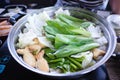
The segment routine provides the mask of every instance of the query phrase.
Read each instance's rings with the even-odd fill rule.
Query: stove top
[[[6,40],[0,49],[0,80],[22,80],[26,79],[30,80],[28,79],[33,80],[42,80],[40,79],[45,80],[49,80],[47,79],[52,80],[65,80],[60,78],[55,79],[54,77],[50,78],[52,77],[47,77],[33,72],[23,67],[15,61],[11,55],[10,55],[7,45],[7,43]],[[84,77],[80,77],[73,79],[70,80],[109,80],[109,78],[105,65],[103,65],[101,66],[95,70],[91,72],[88,74],[84,75]]]

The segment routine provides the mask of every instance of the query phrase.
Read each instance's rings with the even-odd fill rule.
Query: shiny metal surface
[[[63,7],[63,9],[68,9],[72,15],[73,16],[80,18],[85,18],[97,24],[101,25],[101,29],[102,29],[104,34],[108,41],[107,50],[107,51],[103,58],[100,60],[94,65],[90,67],[83,70],[77,72],[64,74],[60,74],[46,73],[38,70],[26,64],[20,57],[17,53],[16,51],[15,44],[17,41],[17,35],[18,35],[20,31],[24,26],[23,26],[26,22],[28,15],[25,16],[18,21],[11,30],[8,36],[8,41],[7,39],[8,47],[9,49],[11,54],[16,61],[21,65],[26,68],[36,73],[48,76],[61,77],[67,77],[65,78],[70,77],[68,78],[78,76],[83,76],[83,75],[88,73],[94,70],[106,62],[111,56],[114,51],[114,50],[116,46],[116,38],[115,33],[113,29],[114,28],[109,27],[108,23],[107,22],[104,18],[102,18],[94,13],[84,10],[80,8],[70,7]],[[47,7],[49,8],[44,8],[39,10],[33,13],[39,13],[45,10],[46,11],[50,14],[52,15],[54,11],[55,11],[59,8],[57,7]]]

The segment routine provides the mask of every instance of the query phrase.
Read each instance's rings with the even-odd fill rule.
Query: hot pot
[[[77,72],[72,73],[68,74],[54,74],[43,72],[32,67],[27,65],[26,64],[21,58],[16,51],[16,49],[15,45],[17,41],[18,35],[20,33],[21,29],[23,29],[24,26],[23,26],[27,21],[27,19],[25,19],[29,16],[27,15],[18,20],[13,26],[8,36],[8,40],[7,41],[9,50],[14,59],[21,65],[29,70],[33,72],[38,73],[38,75],[42,75],[50,77],[59,78],[76,78],[78,76],[80,77],[81,75],[81,77],[94,70],[105,63],[111,56],[114,51],[114,50],[116,46],[116,36],[113,28],[109,27],[109,26],[106,20],[92,12],[84,10],[80,8],[72,7],[63,7],[63,9],[68,9],[73,16],[80,18],[86,18],[86,19],[91,21],[97,24],[101,25],[101,28],[105,36],[108,41],[107,49],[106,53],[97,63],[92,66]],[[31,13],[31,14],[35,13],[39,13],[43,11],[47,11],[52,17],[52,13],[56,11],[59,7],[49,7],[47,8],[43,8],[35,12]]]

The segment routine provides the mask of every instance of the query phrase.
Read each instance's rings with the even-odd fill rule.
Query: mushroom
[[[106,52],[97,48],[96,48],[92,50],[93,54],[93,58],[96,60],[97,60],[99,56],[103,56],[105,53]]]
[[[28,46],[30,51],[33,55],[35,55],[39,53],[41,49],[41,46],[37,44],[32,44],[34,45],[30,45]]]
[[[29,65],[33,67],[35,67],[36,60],[34,56],[33,57],[32,52],[31,54],[28,47],[25,47],[25,49],[17,49],[17,52],[22,55],[23,55],[23,60]]]
[[[44,57],[44,50],[43,50],[37,55],[36,59],[37,57],[36,68],[37,68],[42,71],[47,72],[49,72],[49,67],[48,62],[44,59],[43,55]]]

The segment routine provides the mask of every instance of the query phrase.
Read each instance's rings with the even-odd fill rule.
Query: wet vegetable
[[[55,52],[54,55],[57,57],[66,57],[71,55],[74,54],[81,52],[82,52],[93,49],[94,48],[99,47],[99,44],[97,43],[89,43],[91,44],[86,44],[81,46],[71,45],[67,45],[69,46],[62,47]]]
[[[18,43],[16,44],[18,49],[17,51],[21,56],[20,52],[21,54],[20,50],[24,50],[27,46],[28,47],[30,55],[28,54],[24,54],[28,57],[26,58],[25,59],[23,53],[22,56],[25,62],[30,65],[42,71],[47,72],[52,72],[52,70],[56,71],[56,73],[58,69],[60,71],[57,73],[66,73],[75,72],[86,68],[90,66],[95,64],[95,60],[104,53],[105,55],[105,51],[103,50],[99,50],[98,48],[107,44],[107,40],[104,36],[99,26],[96,26],[96,24],[91,22],[86,19],[82,19],[71,16],[71,15],[68,10],[64,10],[60,8],[60,9],[55,12],[53,17],[52,17],[46,12],[43,11],[43,12],[39,14],[35,14],[31,15],[28,19],[28,21],[25,25],[25,30],[24,28],[18,36]],[[33,59],[34,59],[34,65],[30,63],[33,63]],[[31,57],[32,59],[28,59]],[[41,16],[44,15],[43,17]],[[22,52],[25,53],[27,52]]]

